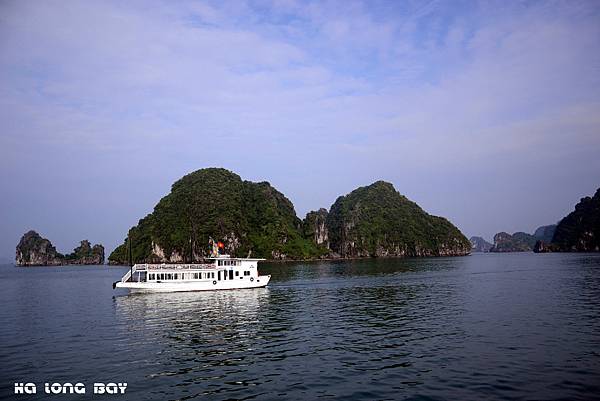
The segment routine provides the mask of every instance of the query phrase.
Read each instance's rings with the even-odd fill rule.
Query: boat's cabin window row
[[[198,273],[152,273],[148,275],[148,280],[161,280],[159,281],[168,280],[189,280],[196,279],[194,280],[203,279],[215,279],[215,272],[206,272],[204,273],[200,272]]]
[[[241,261],[237,260],[218,260],[218,266],[241,266]]]
[[[250,271],[244,271],[244,276],[249,276],[250,275]]]

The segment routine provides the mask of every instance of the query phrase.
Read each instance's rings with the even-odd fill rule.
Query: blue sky
[[[13,258],[15,246],[23,232],[33,228],[53,241],[60,251],[68,252],[83,238],[103,243],[109,252],[123,239],[128,228],[149,212],[180,176],[202,167],[219,166],[234,170],[245,179],[270,182],[294,202],[299,218],[310,210],[330,206],[338,196],[379,179],[390,181],[402,193],[431,213],[447,217],[467,235],[482,235],[489,240],[497,231],[533,231],[537,226],[554,223],[570,211],[581,196],[591,195],[600,185],[600,9],[599,2],[484,2],[472,1],[300,2],[283,0],[250,2],[3,1],[0,5],[0,225],[0,256]]]

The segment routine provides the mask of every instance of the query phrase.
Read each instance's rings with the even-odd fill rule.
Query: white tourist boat
[[[170,292],[193,291],[220,290],[252,288],[264,287],[270,282],[271,275],[259,275],[258,268],[258,262],[266,259],[233,258],[228,255],[220,255],[216,257],[206,259],[207,263],[189,264],[136,264],[118,281],[113,284],[113,288],[126,288],[133,292]]]

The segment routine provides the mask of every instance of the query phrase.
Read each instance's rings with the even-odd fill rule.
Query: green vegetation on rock
[[[382,181],[378,181],[368,186],[361,187],[344,196],[339,197],[331,207],[326,222],[331,251],[343,257],[386,256],[421,256],[464,255],[470,252],[471,246],[467,238],[453,225],[446,219],[428,214],[416,204],[397,192],[392,184]]]
[[[460,231],[444,218],[428,215],[417,205],[396,192],[391,184],[381,182],[359,189],[344,197],[338,199],[329,212],[324,209],[308,213],[303,222],[297,217],[292,203],[281,193],[266,182],[255,183],[243,180],[237,175],[225,169],[209,168],[196,171],[183,177],[173,185],[170,193],[159,201],[153,212],[139,221],[138,225],[129,230],[128,237],[109,257],[109,262],[115,264],[127,264],[131,252],[132,262],[194,262],[208,255],[209,239],[223,242],[226,253],[238,257],[252,256],[273,259],[311,259],[323,257],[403,256],[463,255],[470,252],[470,244]]]
[[[104,248],[102,245],[96,244],[92,246],[88,240],[83,240],[80,242],[80,246],[76,247],[73,252],[64,256],[64,264],[81,264],[85,265],[98,264],[104,264]]]
[[[324,251],[301,234],[301,220],[297,217],[292,203],[282,194],[266,182],[256,183],[241,180],[239,176],[227,170],[218,168],[207,168],[188,174],[173,184],[170,194],[161,199],[152,212],[128,232],[133,263],[143,261],[190,262],[198,260],[207,255],[210,238],[224,242],[226,253],[239,257],[248,256],[275,259],[301,259],[319,257]],[[109,262],[123,264],[128,262],[128,239],[109,256]]]

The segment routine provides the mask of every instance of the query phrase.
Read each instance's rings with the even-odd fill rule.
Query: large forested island
[[[24,234],[16,248],[16,266],[50,266],[73,265],[95,265],[104,263],[104,247],[99,244],[92,245],[88,240],[82,240],[79,246],[74,249],[72,253],[64,255],[58,252],[49,240],[40,236],[36,231],[31,230]]]
[[[173,184],[170,193],[159,201],[152,212],[130,229],[123,243],[110,254],[108,263],[123,264],[131,262],[191,262],[207,256],[209,239],[223,242],[227,253],[239,257],[250,256],[281,260],[298,259],[403,256],[444,256],[467,255],[472,247],[466,237],[446,219],[428,214],[415,203],[398,193],[390,183],[379,181],[338,198],[329,211],[322,209],[308,213],[304,220],[297,218],[293,204],[286,197],[267,182],[256,183],[242,180],[239,176],[225,169],[207,168],[188,174]]]

